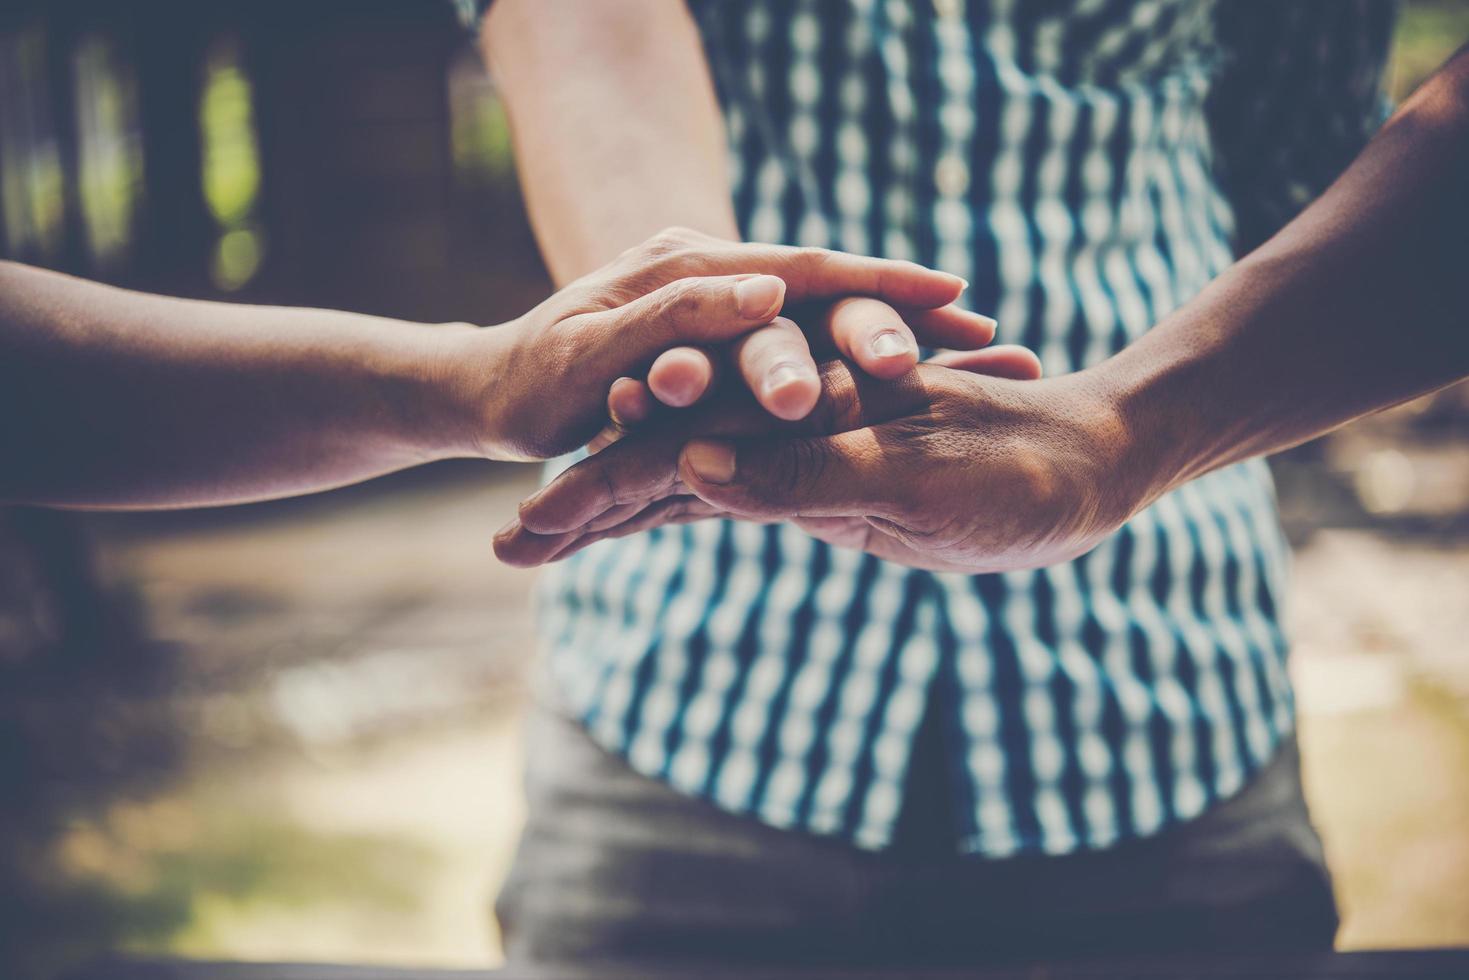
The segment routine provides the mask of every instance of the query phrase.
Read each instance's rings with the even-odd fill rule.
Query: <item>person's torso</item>
[[[642,772],[777,826],[836,836],[880,849],[891,839],[913,737],[925,710],[942,711],[960,831],[955,849],[995,856],[1092,848],[1156,832],[1235,792],[1269,758],[1293,723],[1280,614],[1286,558],[1266,464],[1255,461],[1210,474],[1159,500],[1085,558],[1047,569],[983,576],[926,573],[820,544],[793,528],[710,521],[597,545],[554,568],[542,582],[542,613],[553,693],[604,744]],[[912,259],[968,278],[967,304],[998,317],[1001,340],[1035,348],[1049,374],[1078,370],[1120,350],[1229,265],[1233,210],[1216,177],[1206,103],[1222,59],[1213,4],[1183,0],[1015,2],[872,0],[726,3],[694,2],[727,118],[736,212],[746,237]]]

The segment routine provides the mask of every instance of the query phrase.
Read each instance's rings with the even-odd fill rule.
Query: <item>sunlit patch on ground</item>
[[[102,522],[104,564],[143,591],[156,637],[187,648],[175,706],[192,761],[180,782],[152,800],[120,804],[77,826],[63,841],[63,867],[112,891],[137,922],[130,944],[136,950],[245,959],[295,958],[441,965],[493,963],[500,947],[489,908],[522,821],[518,732],[524,669],[533,646],[529,607],[530,577],[498,567],[489,551],[489,536],[534,478],[528,467],[506,478],[506,470],[465,470],[282,507]]]

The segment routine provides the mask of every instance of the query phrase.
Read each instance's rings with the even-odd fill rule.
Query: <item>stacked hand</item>
[[[463,400],[483,405],[480,453],[545,459],[593,440],[593,454],[528,501],[495,541],[501,559],[522,566],[557,560],[595,541],[657,526],[723,516],[759,521],[791,520],[818,538],[918,567],[975,572],[1052,564],[1087,550],[1126,519],[1138,500],[1118,478],[1124,434],[1115,407],[1080,374],[1042,383],[1034,354],[1016,347],[983,348],[993,337],[994,321],[952,306],[963,281],[915,265],[810,249],[738,244],[676,229],[626,253],[608,267],[577,281],[509,327],[463,335],[463,345],[501,344],[492,359],[456,350],[455,364],[499,363],[497,376],[470,380]],[[918,365],[918,343],[957,349]],[[743,383],[714,384],[720,371],[737,374]]]
[[[662,525],[722,515],[757,521],[791,520],[817,538],[916,567],[976,573],[1046,565],[1079,556],[1117,528],[1137,507],[1146,491],[1125,478],[1126,428],[1108,396],[1084,373],[1041,382],[1035,357],[1021,348],[996,347],[981,352],[944,354],[891,381],[869,378],[842,359],[822,365],[820,403],[806,420],[790,424],[769,418],[746,395],[729,390],[688,413],[662,414],[566,471],[521,506],[519,516],[496,537],[496,553],[509,564],[532,565],[556,560],[599,540]]]
[[[919,343],[962,350],[984,347],[993,337],[994,321],[951,305],[966,285],[960,278],[908,263],[813,249],[734,243],[674,228],[625,253],[610,265],[573,283],[516,321],[496,329],[455,332],[446,337],[442,375],[472,426],[460,439],[465,454],[542,460],[585,445],[607,422],[608,413],[627,423],[646,418],[661,404],[691,406],[711,390],[720,370],[737,374],[765,411],[787,421],[807,416],[821,392],[814,352],[839,353],[875,378],[907,375],[917,360]],[[799,309],[804,331],[776,314]],[[646,373],[646,384],[631,379]]]

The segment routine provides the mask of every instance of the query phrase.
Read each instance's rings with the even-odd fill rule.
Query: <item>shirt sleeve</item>
[[[494,0],[450,0],[460,19],[468,30],[477,32],[484,15],[492,4]]]
[[[1386,118],[1390,108],[1382,83],[1398,4],[1384,0],[1306,0],[1290,3],[1220,3],[1216,17],[1216,36],[1224,56],[1206,105],[1217,174],[1235,212],[1235,253],[1244,254],[1278,230],[1323,191],[1341,173]]]

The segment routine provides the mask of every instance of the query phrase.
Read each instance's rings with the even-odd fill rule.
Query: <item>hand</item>
[[[467,453],[495,458],[545,459],[581,446],[605,424],[609,392],[617,378],[649,371],[651,391],[673,404],[696,402],[713,381],[713,362],[705,351],[680,345],[732,346],[732,358],[763,407],[785,418],[801,417],[815,404],[820,382],[806,336],[787,321],[771,322],[787,303],[841,300],[822,321],[826,341],[841,349],[863,348],[865,363],[879,371],[906,371],[917,357],[915,335],[899,318],[898,309],[927,343],[965,349],[982,346],[993,337],[993,321],[950,305],[964,287],[962,279],[907,263],[812,249],[732,243],[681,230],[671,230],[624,254],[604,269],[571,284],[518,320],[496,329],[446,333],[440,372],[467,421],[463,442]],[[884,356],[867,341],[878,334],[897,335],[904,349],[898,358]]]
[[[903,376],[917,364],[918,343],[967,351],[984,346],[994,337],[995,321],[950,305],[933,309],[898,309],[882,300],[866,296],[849,296],[833,302],[821,301],[787,305],[785,320],[752,332],[729,347],[726,359],[700,348],[677,347],[657,357],[641,390],[622,378],[612,388],[609,406],[614,418],[625,425],[646,420],[659,402],[672,407],[689,407],[712,390],[720,360],[728,360],[768,412],[788,421],[803,418],[813,409],[820,392],[812,354],[843,357],[874,378],[893,379]]]
[[[758,419],[750,412],[682,419],[656,432],[632,435],[572,468],[522,506],[519,518],[497,536],[496,553],[513,565],[557,560],[600,538],[720,514],[761,521],[790,519],[818,538],[916,567],[971,573],[1040,566],[1076,557],[1116,529],[1143,502],[1124,466],[1125,432],[1109,400],[1084,373],[1038,383],[1034,356],[1015,348],[994,348],[924,364],[899,382],[884,383],[861,377],[839,361],[824,366],[822,403],[808,422],[752,438],[747,434]]]

